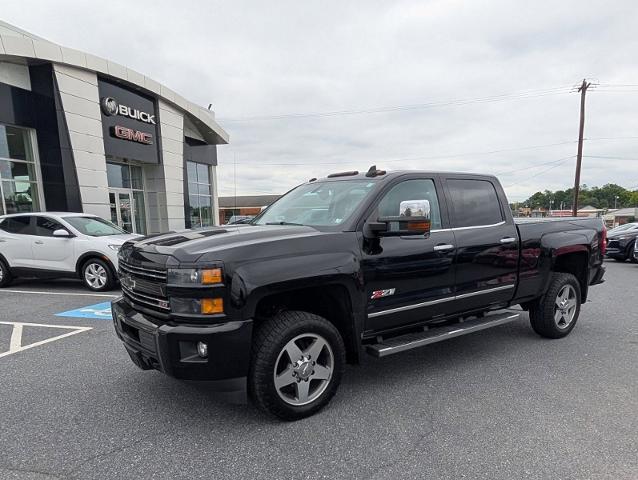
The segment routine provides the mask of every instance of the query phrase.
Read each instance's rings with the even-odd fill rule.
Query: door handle
[[[38,240],[37,239],[34,243],[38,245],[42,245],[45,243],[42,241]]]
[[[506,238],[502,238],[500,241],[501,244],[508,244],[513,243],[517,241],[517,239],[513,237],[504,237]]]
[[[435,246],[434,245],[433,250],[436,252],[448,251],[453,249],[455,248],[454,245],[450,244],[440,244]]]

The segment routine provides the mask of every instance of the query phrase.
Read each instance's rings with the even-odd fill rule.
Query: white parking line
[[[0,289],[0,293],[4,292],[9,293],[23,293],[27,294],[50,295],[73,296],[105,297],[112,298],[116,298],[120,295],[107,294],[91,293],[61,292],[34,291],[23,290],[5,289]]]
[[[0,358],[51,342],[79,333],[87,331],[92,329],[92,327],[57,325],[42,324],[19,322],[12,322],[0,321],[0,324],[13,325],[12,334],[11,336],[9,350],[5,352],[0,353]],[[65,329],[71,330],[72,331],[52,337],[24,346],[22,344],[22,335],[24,326],[31,327],[43,327]]]

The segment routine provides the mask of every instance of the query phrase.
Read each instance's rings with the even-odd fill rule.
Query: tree
[[[638,206],[638,191],[633,192],[622,187],[616,184],[607,184],[601,187],[588,187],[586,184],[581,187],[579,198],[579,208],[588,205],[603,209],[612,208],[616,205],[619,208]],[[549,208],[551,204],[552,209],[567,209],[571,208],[573,193],[573,189],[571,188],[566,190],[537,192],[522,203],[527,204],[533,208]]]

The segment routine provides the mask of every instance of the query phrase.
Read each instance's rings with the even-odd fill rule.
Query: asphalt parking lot
[[[75,282],[18,282],[0,293],[0,350],[0,479],[209,478],[466,478],[637,479],[638,467],[638,265],[608,262],[607,283],[593,289],[574,332],[564,340],[544,340],[534,334],[524,320],[381,360],[371,359],[348,369],[339,392],[329,407],[310,419],[284,424],[264,416],[249,405],[228,404],[202,386],[176,381],[156,372],[142,372],[129,361],[101,304],[111,298],[91,296]],[[54,314],[76,309],[92,318],[63,317]]]

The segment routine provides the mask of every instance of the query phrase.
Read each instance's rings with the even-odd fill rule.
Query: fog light
[[[197,347],[198,355],[203,358],[207,358],[208,354],[208,347],[206,343],[200,341],[200,342],[197,343]]]
[[[200,310],[202,314],[219,314],[224,313],[223,302],[223,298],[204,298],[200,300]]]

